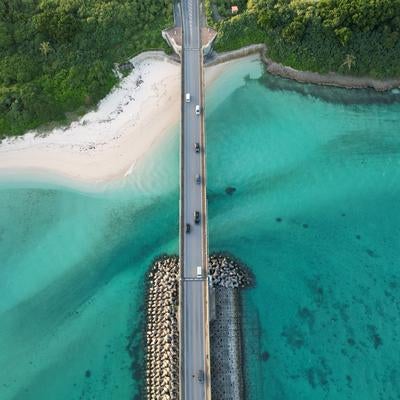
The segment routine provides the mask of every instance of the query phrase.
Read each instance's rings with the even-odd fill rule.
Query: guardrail
[[[184,53],[182,50],[181,55],[181,114],[180,131],[181,135],[180,140],[180,189],[179,216],[179,267],[180,271],[179,294],[179,320],[178,324],[179,328],[179,383],[180,381],[179,390],[179,399],[184,400],[184,372],[183,355],[184,351],[183,334],[183,301],[184,297],[183,293],[184,289],[184,270],[183,266],[184,254],[184,243],[183,239],[184,231],[184,214],[183,210],[184,200],[184,191],[182,190],[184,187],[184,115],[184,78],[183,80],[184,72]],[[182,36],[183,34],[183,25],[182,27]]]

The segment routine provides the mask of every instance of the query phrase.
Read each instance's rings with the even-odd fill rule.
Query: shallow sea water
[[[400,245],[400,108],[395,95],[378,95],[368,91],[359,92],[300,85],[267,76],[256,79],[258,62],[245,67],[254,77],[234,90],[224,102],[218,104],[218,88],[210,92],[207,122],[208,146],[208,181],[211,250],[227,250],[242,259],[256,274],[256,288],[245,291],[243,298],[247,399],[333,399],[400,399],[398,348],[400,337],[399,263]],[[246,74],[242,65],[235,73],[237,78]],[[232,195],[224,193],[227,186],[237,189]]]
[[[400,332],[399,316],[400,186],[400,96],[396,94],[377,95],[367,91],[349,91],[296,84],[264,75],[260,62],[244,61],[227,70],[207,94],[208,187],[211,250],[228,250],[254,269],[257,287],[245,291],[243,297],[247,399],[331,399],[400,399],[398,348]],[[46,185],[1,185],[0,193],[0,400],[17,399],[133,399],[137,394],[141,381],[142,350],[140,338],[143,321],[143,278],[152,258],[163,252],[176,253],[178,249],[178,136],[177,131],[121,187],[100,193],[90,193]],[[224,191],[229,185],[237,190],[230,196]],[[130,342],[132,346],[132,358],[126,350]]]
[[[129,399],[138,398],[143,362],[142,346],[144,275],[153,258],[160,253],[176,253],[178,229],[178,156],[177,152],[178,136],[176,128],[145,165],[138,166],[141,175],[129,179],[117,188],[103,192],[90,193],[35,183],[31,188],[17,188],[13,185],[3,185],[0,198],[0,399],[42,400],[53,399]]]

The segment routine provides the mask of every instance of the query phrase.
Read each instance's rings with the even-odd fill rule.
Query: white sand
[[[86,183],[97,183],[109,181],[132,173],[136,162],[149,151],[153,144],[179,122],[180,104],[180,66],[166,59],[162,60],[158,57],[150,56],[132,60],[135,68],[129,76],[122,80],[116,88],[100,102],[96,110],[87,114],[78,121],[63,129],[55,129],[43,136],[39,136],[36,132],[30,132],[16,139],[5,140],[0,146],[0,171],[2,175],[18,172],[23,174],[35,172],[39,175],[47,172],[54,176],[60,175],[66,178]]]
[[[34,131],[15,139],[4,140],[0,146],[0,177],[12,180],[25,177],[56,181],[62,179],[78,184],[97,185],[117,180],[134,173],[136,164],[150,153],[151,147],[172,130],[173,126],[179,126],[180,116],[180,65],[158,54],[152,53],[141,55],[131,60],[135,67],[131,74],[127,77],[100,102],[96,110],[89,113],[66,128],[56,128],[43,136]],[[206,80],[210,85],[224,70],[224,64],[206,69]]]

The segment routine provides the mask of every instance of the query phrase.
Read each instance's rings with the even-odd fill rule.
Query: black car
[[[200,222],[200,212],[198,211],[194,211],[194,222],[197,224],[201,223]]]
[[[190,233],[191,229],[191,227],[189,223],[187,223],[186,226],[186,233]]]
[[[195,152],[198,153],[200,152],[200,145],[197,141],[194,146]]]
[[[205,382],[204,381],[204,372],[203,370],[199,370],[198,373],[198,381],[201,383]]]

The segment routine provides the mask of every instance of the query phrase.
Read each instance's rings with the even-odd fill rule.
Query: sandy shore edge
[[[213,66],[235,59],[245,57],[251,54],[259,54],[260,58],[266,66],[267,70],[270,74],[294,80],[301,83],[307,83],[320,85],[340,87],[350,89],[364,89],[371,88],[377,91],[388,91],[400,87],[400,79],[392,79],[380,80],[368,77],[360,77],[347,75],[343,75],[336,73],[321,74],[314,72],[297,70],[288,66],[276,62],[266,56],[267,52],[267,47],[263,44],[254,44],[234,51],[216,54],[206,65]]]
[[[181,66],[175,59],[157,51],[143,53],[129,61],[134,65],[133,71],[126,77],[98,104],[97,108],[66,127],[58,127],[43,135],[37,131],[31,131],[19,137],[6,139],[0,144],[0,181],[10,183],[21,182],[43,182],[71,186],[84,190],[92,190],[103,189],[106,185],[127,179],[133,174],[140,162],[144,162],[155,146],[162,146],[162,141],[179,128],[181,92]],[[206,80],[209,86],[224,70],[222,65],[207,69]]]
[[[160,144],[162,140],[179,128],[181,92],[181,67],[174,57],[170,57],[159,51],[144,52],[130,60],[134,67],[133,71],[125,78],[100,102],[95,110],[88,113],[67,127],[56,128],[44,135],[37,131],[31,131],[20,137],[7,139],[0,144],[0,182],[45,182],[76,187],[85,190],[103,189],[105,185],[123,180],[136,172],[135,168],[151,154],[151,149]],[[400,79],[383,81],[334,74],[322,75],[310,72],[299,71],[272,61],[265,56],[266,45],[260,44],[245,47],[235,51],[219,54],[207,61],[205,70],[206,86],[210,87],[218,77],[230,67],[246,58],[262,59],[269,73],[301,82],[350,88],[372,88],[378,91],[386,91],[400,86]]]

